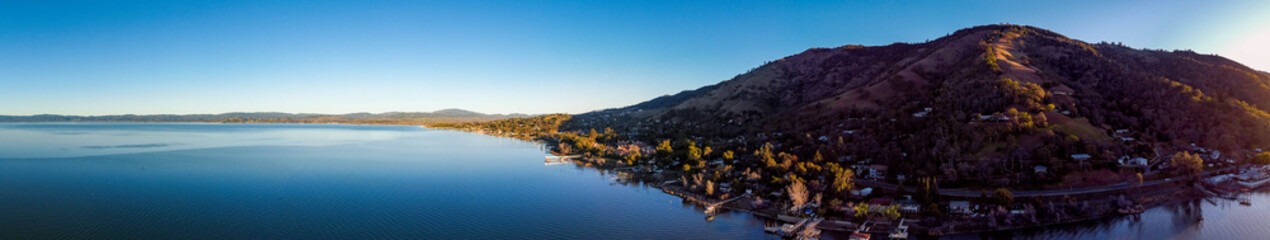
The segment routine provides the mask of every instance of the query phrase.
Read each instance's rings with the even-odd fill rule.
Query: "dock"
[[[567,156],[546,156],[544,165],[551,165],[566,164],[573,163],[572,159],[581,157],[581,155],[569,155]]]
[[[722,207],[722,205],[733,201],[741,199],[741,198],[749,196],[748,192],[747,194],[743,194],[739,196],[735,197],[729,199],[714,203],[707,203],[705,214],[709,215],[713,215],[718,209]]]

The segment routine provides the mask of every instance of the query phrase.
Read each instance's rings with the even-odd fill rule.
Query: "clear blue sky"
[[[1060,1],[1052,4],[1035,1],[691,1],[462,1],[213,1],[94,2],[0,1],[0,114],[23,115],[46,113],[93,115],[109,114],[214,113],[237,111],[267,111],[323,113],[418,111],[458,108],[490,113],[574,113],[633,104],[650,98],[723,81],[763,63],[815,47],[831,47],[849,44],[881,45],[896,42],[922,42],[974,25],[1009,23],[1034,25],[1090,42],[1121,42],[1137,48],[1186,49],[1226,56],[1260,70],[1270,69],[1270,1]]]

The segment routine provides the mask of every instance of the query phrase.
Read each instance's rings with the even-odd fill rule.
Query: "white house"
[[[1140,157],[1131,158],[1128,156],[1122,156],[1118,161],[1121,166],[1133,167],[1137,167],[1146,166],[1149,164],[1148,159]]]
[[[1092,156],[1088,154],[1075,154],[1071,155],[1071,157],[1072,159],[1081,161],[1090,159]]]

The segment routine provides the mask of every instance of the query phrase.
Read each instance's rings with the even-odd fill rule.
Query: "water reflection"
[[[986,233],[944,237],[943,239],[1262,239],[1270,234],[1270,209],[1266,203],[1270,201],[1270,194],[1265,190],[1250,193],[1251,205],[1242,205],[1234,200],[1211,198],[1179,202],[1150,209],[1140,215],[1120,216],[1085,222],[1007,232]]]

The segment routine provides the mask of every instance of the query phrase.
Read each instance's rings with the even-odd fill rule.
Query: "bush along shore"
[[[582,131],[559,131],[560,124],[570,119],[570,115],[556,114],[529,118],[519,118],[477,123],[427,125],[428,128],[457,130],[532,141],[542,144],[554,157],[547,157],[547,162],[578,164],[614,174],[618,182],[650,185],[690,202],[699,203],[707,214],[724,209],[749,212],[778,222],[793,223],[808,219],[822,219],[815,227],[831,231],[886,233],[903,225],[913,233],[933,236],[1009,230],[1057,225],[1140,213],[1152,207],[1210,196],[1212,189],[1202,184],[1204,177],[1230,172],[1237,168],[1176,170],[1146,178],[1141,175],[1129,181],[1108,185],[1058,189],[1021,190],[1016,193],[1008,188],[971,187],[945,188],[936,177],[882,177],[877,173],[886,167],[824,159],[819,153],[805,159],[780,151],[771,142],[755,148],[700,143],[691,138],[647,142],[624,137],[610,129]],[[1175,166],[1191,161],[1188,156],[1178,154]]]

